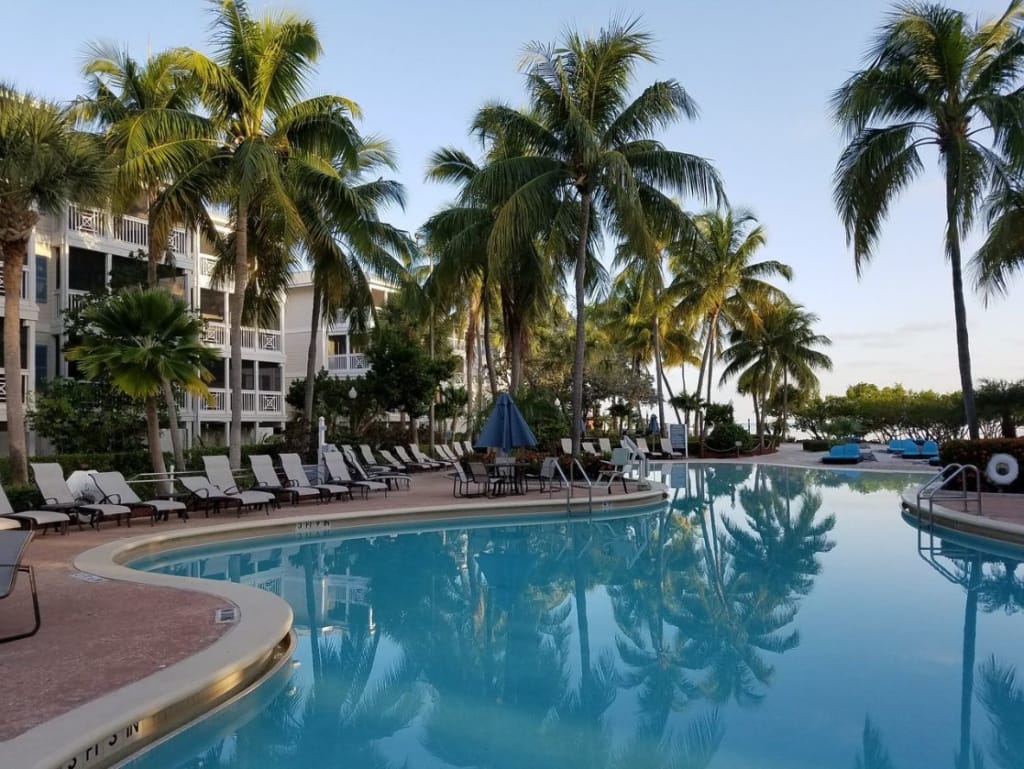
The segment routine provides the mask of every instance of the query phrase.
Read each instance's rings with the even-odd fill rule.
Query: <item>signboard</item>
[[[683,424],[669,424],[669,437],[671,445],[674,451],[683,451],[685,456],[689,456],[688,455],[687,425]]]

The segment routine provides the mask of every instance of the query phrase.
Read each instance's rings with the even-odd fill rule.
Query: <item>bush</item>
[[[982,475],[982,491],[1008,491],[1016,493],[1024,493],[1024,472],[1020,474],[1013,484],[1006,486],[997,486],[987,481],[984,474],[989,461],[994,454],[1005,453],[1013,456],[1024,470],[1024,438],[1012,439],[954,440],[945,442],[940,449],[940,460],[943,465],[954,463],[975,465]],[[959,484],[959,479],[953,483]]]
[[[36,487],[32,486],[17,486],[11,485],[4,488],[13,510],[18,512],[27,510],[38,509],[44,500]]]
[[[716,426],[713,431],[707,438],[707,446],[711,449],[717,451],[726,451],[735,448],[738,441],[741,445],[741,450],[746,450],[753,447],[755,440],[745,428],[735,423],[725,423]]]
[[[817,452],[828,451],[832,445],[831,441],[820,439],[809,439],[803,441],[802,444],[803,450],[809,452]]]

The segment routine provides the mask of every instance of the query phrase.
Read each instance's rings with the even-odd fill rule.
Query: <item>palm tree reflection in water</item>
[[[606,520],[574,520],[509,527],[497,526],[285,545],[274,559],[255,554],[234,577],[277,590],[294,602],[297,626],[311,670],[298,668],[287,691],[253,720],[204,754],[205,766],[258,767],[365,766],[537,768],[578,766],[701,767],[709,765],[726,732],[725,704],[756,706],[767,694],[774,669],[769,659],[796,647],[800,638],[793,626],[801,597],[810,590],[835,521],[819,515],[820,498],[792,479],[766,470],[729,470],[714,474],[698,467],[692,486],[696,492],[651,514]],[[720,517],[720,508],[738,504],[747,520]]]

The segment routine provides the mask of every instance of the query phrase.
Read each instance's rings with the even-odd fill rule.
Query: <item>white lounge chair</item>
[[[414,467],[423,470],[433,469],[436,466],[432,463],[424,463],[412,458],[409,455],[401,445],[397,445],[393,448],[395,453],[401,461],[405,463],[407,467],[413,468]]]
[[[463,440],[463,444],[465,451],[465,455],[472,455],[474,452],[474,448],[470,440]]]
[[[380,481],[362,481],[353,479],[346,464],[343,453],[338,451],[325,451],[323,455],[324,461],[328,474],[328,481],[362,489],[363,495],[367,496],[369,491],[383,492],[387,497],[388,484]]]
[[[354,475],[355,481],[375,481],[387,483],[389,489],[394,488],[410,488],[412,478],[408,475],[396,472],[387,468],[375,465],[372,469],[363,466],[350,446],[344,446],[343,451],[347,463]]]
[[[612,483],[617,480],[622,480],[623,492],[627,491],[626,482],[624,473],[631,460],[631,453],[629,449],[620,447],[613,450],[611,460],[602,461],[602,468],[598,475],[595,486],[605,485],[610,495]]]
[[[249,459],[256,483],[254,490],[263,491],[274,494],[278,497],[288,497],[294,504],[305,499],[314,499],[322,502],[323,496],[319,490],[307,485],[303,486],[284,484],[280,480],[274,467],[272,458],[268,455],[250,455]]]
[[[374,470],[385,471],[392,470],[393,468],[388,467],[377,460],[368,444],[360,444],[359,448],[362,456],[361,462],[367,470],[373,472]]]
[[[669,438],[661,438],[660,442],[662,453],[667,457],[679,456],[682,452],[677,452],[673,447]]]
[[[385,449],[379,449],[379,453],[391,470],[401,472],[405,472],[408,468],[394,457],[395,456]]]
[[[122,473],[112,471],[93,474],[93,480],[96,486],[104,496],[102,502],[125,505],[133,509],[143,508],[148,512],[152,526],[159,519],[168,520],[171,512],[175,513],[183,520],[188,520],[187,506],[182,502],[170,499],[158,499],[142,500],[126,481]]]
[[[560,440],[562,452],[565,454],[570,455],[572,454],[572,440],[569,438],[562,438]]]
[[[276,494],[266,491],[247,489],[237,484],[227,456],[223,455],[209,455],[203,457],[206,476],[212,484],[228,495],[246,495],[244,505],[257,505],[264,504],[268,506],[268,515],[270,505],[278,506],[278,500]]]
[[[411,443],[409,445],[409,450],[413,457],[422,464],[425,464],[434,469],[440,469],[450,465],[450,462],[442,462],[431,458],[422,452],[417,444]]]
[[[115,520],[119,527],[123,518],[130,528],[131,522],[131,509],[125,505],[99,503],[98,501],[75,497],[68,488],[61,466],[57,463],[31,463],[36,484],[44,499],[43,509],[61,512],[74,517],[81,529],[81,517],[87,517],[91,527],[97,528],[100,522],[109,518]]]
[[[612,450],[611,442],[609,438],[598,438],[598,444],[602,453],[605,454],[611,454]]]
[[[282,469],[289,484],[296,487],[304,487],[311,486],[327,498],[347,496],[352,499],[351,487],[339,484],[321,483],[311,484],[302,465],[301,459],[297,453],[282,453],[279,457]]]
[[[51,525],[62,533],[66,534],[70,520],[70,516],[63,512],[40,510],[31,510],[19,512],[15,512],[1,484],[0,486],[0,528],[20,528],[37,529],[42,528],[45,535],[46,527]]]
[[[268,516],[270,506],[275,500],[274,495],[259,491],[238,491],[229,493],[203,476],[181,476],[179,479],[184,487],[190,491],[195,502],[203,504],[205,513],[208,518],[212,506],[214,512],[218,512],[222,505],[237,505],[236,513],[240,516],[244,508],[248,507],[256,509],[265,508]]]
[[[31,566],[21,564],[24,552],[34,533],[33,531],[1,531],[0,536],[0,599],[7,598],[14,590],[18,573],[24,573],[28,575],[34,614],[34,625],[30,630],[18,632],[0,637],[0,644],[33,636],[38,631],[41,624],[41,617],[34,573]]]

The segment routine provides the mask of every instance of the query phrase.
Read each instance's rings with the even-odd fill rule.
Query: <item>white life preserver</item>
[[[1019,465],[1017,459],[1013,456],[1007,453],[998,453],[991,456],[986,468],[986,475],[991,482],[997,485],[1003,486],[1012,484],[1018,478],[1019,470]]]

